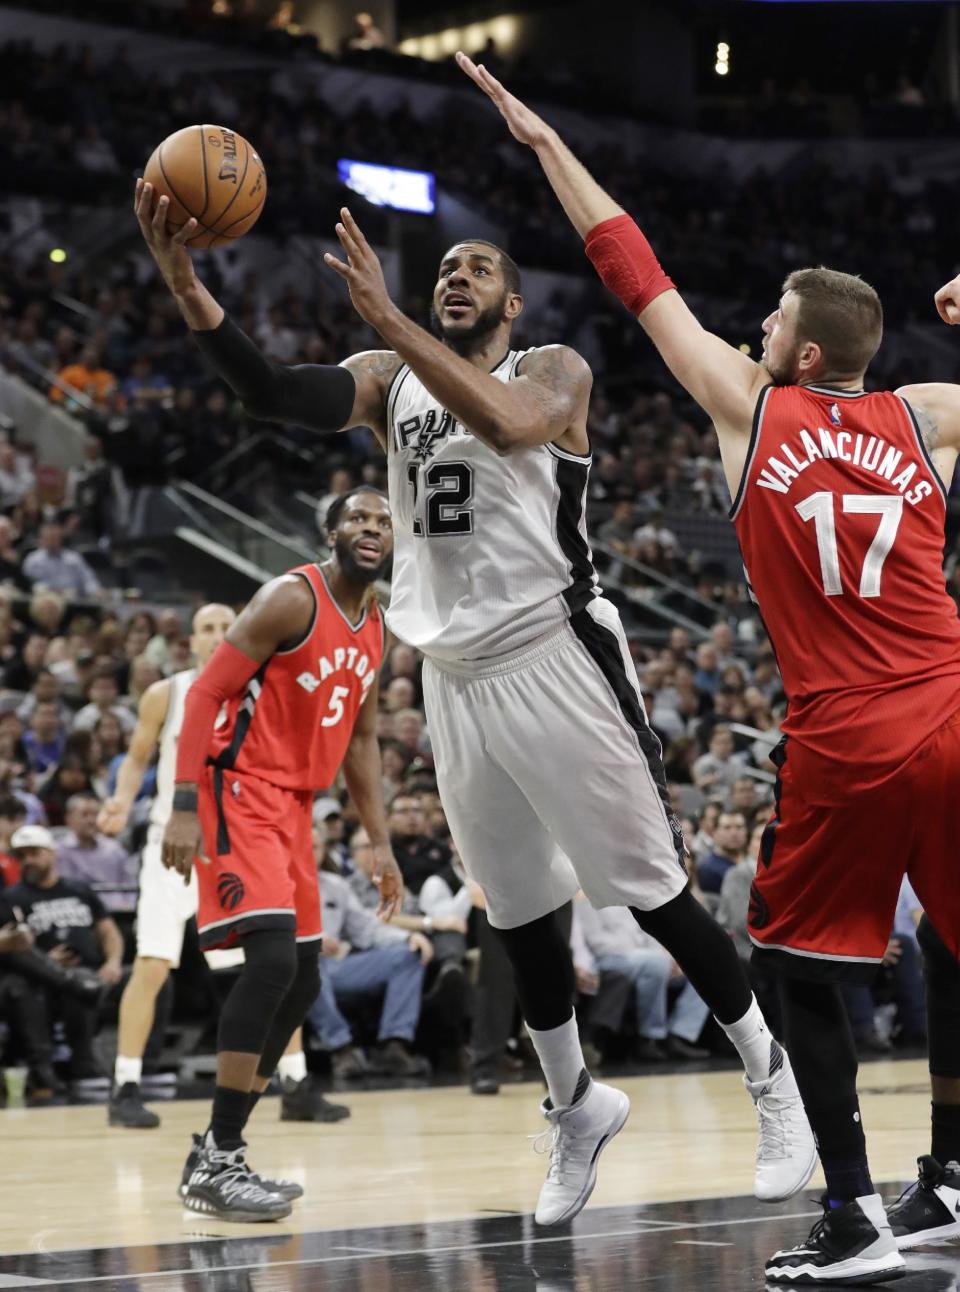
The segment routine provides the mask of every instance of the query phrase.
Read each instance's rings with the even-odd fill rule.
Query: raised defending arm
[[[639,320],[677,380],[714,420],[724,448],[724,439],[748,438],[757,397],[770,378],[762,367],[700,325],[658,263],[650,245],[632,220],[593,178],[551,127],[512,94],[482,66],[478,67],[463,53],[456,55],[461,69],[493,100],[514,137],[534,150],[547,178],[570,219],[586,243],[586,250],[604,282]],[[732,457],[737,447],[727,444]]]

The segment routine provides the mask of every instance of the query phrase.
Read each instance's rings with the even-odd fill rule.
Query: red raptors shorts
[[[824,782],[811,754],[788,740],[777,749],[780,768],[775,815],[765,832],[751,897],[748,930],[757,955],[790,976],[814,979],[870,981],[888,945],[902,878],[907,873],[927,916],[953,954],[960,957],[960,867],[960,714],[955,715],[893,776],[870,792],[834,793],[835,805],[818,805],[810,787]]]
[[[251,775],[208,766],[199,787],[199,813],[207,864],[196,862],[199,888],[198,932],[202,950],[233,946],[242,935],[256,929],[289,928],[301,944],[321,938],[321,912],[317,872],[312,843],[312,792],[283,789]]]

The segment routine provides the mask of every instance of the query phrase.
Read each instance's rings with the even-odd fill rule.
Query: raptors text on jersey
[[[850,392],[823,387],[766,387],[759,400],[746,465],[732,512],[749,584],[774,647],[790,706],[782,729],[802,747],[830,763],[821,792],[829,796],[832,778],[838,791],[875,785],[896,770],[960,707],[960,624],[942,572],[945,494],[906,401],[892,393]]]
[[[324,789],[333,784],[351,738],[357,714],[373,684],[382,659],[384,642],[383,618],[375,601],[370,602],[356,624],[351,624],[333,596],[318,565],[308,565],[289,571],[310,583],[316,604],[312,625],[303,641],[293,649],[275,652],[260,668],[244,692],[227,703],[216,725],[210,755],[216,765],[251,774],[286,789]]]

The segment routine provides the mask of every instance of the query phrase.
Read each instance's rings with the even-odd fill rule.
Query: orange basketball
[[[168,227],[177,231],[192,215],[201,226],[187,244],[201,250],[236,241],[252,228],[262,212],[267,190],[265,171],[260,157],[240,134],[218,125],[192,125],[171,134],[153,152],[144,171],[144,180],[170,199]]]

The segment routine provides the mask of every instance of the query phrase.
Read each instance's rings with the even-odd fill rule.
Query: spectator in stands
[[[74,598],[93,598],[101,591],[100,582],[84,558],[78,553],[65,546],[63,526],[57,522],[46,522],[41,526],[39,536],[39,547],[27,555],[23,564],[23,573],[32,585],[39,584]]]
[[[728,810],[742,812],[746,819],[750,819],[757,810],[764,807],[769,800],[769,795],[761,792],[762,786],[754,777],[744,775],[738,777],[733,783],[726,805]]]
[[[127,689],[122,701],[135,714],[140,700],[145,691],[156,682],[162,679],[161,670],[143,654],[133,659],[129,665]]]
[[[96,822],[101,803],[95,796],[81,793],[70,796],[66,806],[66,834],[56,842],[57,871],[66,879],[85,884],[100,898],[106,910],[112,914],[132,912],[136,908],[138,864],[117,841],[98,832]]]
[[[56,700],[36,704],[29,721],[29,725],[22,738],[23,747],[26,751],[29,766],[32,771],[42,774],[58,764],[62,758],[66,744],[66,732]]]
[[[56,639],[61,631],[67,607],[65,599],[57,592],[44,588],[34,592],[30,600],[28,611],[29,626],[35,628],[52,639]]]
[[[102,984],[115,987],[122,978],[123,937],[98,897],[87,887],[64,879],[58,874],[54,838],[43,826],[23,826],[12,836],[11,847],[21,864],[21,880],[3,894],[8,906],[20,908],[38,949],[47,952],[55,963],[66,968],[86,967],[95,971]],[[97,1022],[97,1002],[78,1001],[62,995],[56,1001],[71,1050],[69,1070],[73,1080],[104,1075],[92,1048]]]
[[[5,510],[15,506],[36,489],[36,475],[27,455],[17,451],[6,434],[0,433],[0,508]]]
[[[37,786],[37,792],[47,823],[54,827],[65,826],[67,803],[72,796],[79,793],[94,794],[94,789],[91,771],[89,767],[87,750],[82,751],[67,747],[58,765],[52,768],[47,778]]]
[[[597,975],[601,992],[607,977],[626,979],[631,985],[638,1037],[636,1056],[642,1062],[658,1062],[668,1058],[691,1061],[709,1058],[709,1051],[695,1045],[709,1016],[709,1008],[686,981],[668,953],[639,927],[629,910],[623,907],[612,907],[597,911],[586,901],[577,901],[573,909],[592,963],[581,967]],[[669,997],[671,981],[683,984],[671,1006]]]
[[[357,51],[368,51],[386,48],[386,40],[383,32],[376,24],[371,14],[362,10],[355,15],[355,29],[354,33],[347,42],[349,49]]]
[[[696,649],[696,666],[694,678],[694,684],[698,690],[712,695],[720,686],[720,672],[716,648],[711,642],[702,642]]]
[[[697,875],[700,888],[705,894],[719,894],[726,874],[733,867],[742,863],[746,855],[748,838],[746,818],[741,811],[722,811],[719,816],[714,835],[714,848],[697,865]]]
[[[19,658],[15,658],[7,665],[3,675],[3,689],[26,693],[31,690],[39,674],[44,667],[46,655],[50,642],[49,636],[41,632],[31,631],[26,638]]]
[[[22,723],[28,724],[38,704],[51,704],[56,705],[60,722],[65,728],[72,720],[72,710],[60,700],[60,686],[56,675],[51,668],[44,667],[39,672],[27,696],[17,708],[16,713]]]
[[[366,1075],[369,1071],[396,1076],[421,1076],[429,1070],[425,1062],[409,1053],[419,1023],[425,967],[434,953],[428,937],[383,924],[375,914],[362,906],[345,878],[325,871],[322,881],[324,932],[321,962],[321,991],[307,1018],[323,1047],[330,1051],[334,1078],[349,1079]],[[368,1057],[355,1045],[352,1030],[340,1007],[348,1000],[379,1004],[378,1046]],[[314,843],[317,853],[324,851],[322,838]]]
[[[395,713],[412,710],[416,700],[416,689],[413,681],[410,677],[398,676],[390,680],[383,693],[383,703],[387,711]]]
[[[12,836],[26,820],[26,812],[24,806],[19,799],[8,793],[0,794],[0,890],[19,881],[20,877],[20,863],[11,850],[10,843]]]
[[[383,794],[385,802],[391,802],[401,789],[410,760],[409,751],[397,741],[390,739],[381,742],[381,756],[383,775]]]
[[[112,666],[104,665],[96,668],[87,690],[88,703],[76,714],[73,723],[73,731],[93,730],[102,716],[107,713],[113,713],[127,737],[131,734],[136,721],[131,711],[119,702],[119,689],[116,674]]]
[[[23,574],[20,554],[16,546],[17,534],[12,521],[6,516],[0,516],[0,583],[12,585],[20,590],[27,590],[29,585]]]
[[[338,799],[331,796],[323,796],[315,800],[312,811],[313,821],[316,826],[322,826],[325,843],[325,853],[331,860],[338,873],[349,876],[354,868],[350,850],[345,841],[345,828],[343,816],[343,809]]]
[[[744,755],[736,753],[733,734],[728,726],[716,725],[709,736],[708,752],[697,759],[693,766],[693,781],[706,794],[723,798],[729,795],[735,782],[742,774],[746,759]]]
[[[450,849],[441,841],[430,838],[426,833],[423,809],[419,797],[411,791],[401,790],[391,802],[388,820],[393,851],[407,888],[414,897],[419,899],[421,889],[428,878],[446,871],[452,860]]]
[[[88,345],[82,349],[78,362],[68,364],[61,369],[57,375],[60,383],[80,393],[97,405],[103,405],[117,385],[115,374],[104,368],[96,346]],[[55,402],[62,402],[69,397],[58,385],[52,385],[48,392],[49,398]]]
[[[409,708],[394,712],[393,734],[398,743],[406,749],[412,758],[417,756],[423,752],[424,745],[429,743],[425,739],[424,721],[422,715],[416,709]]]
[[[146,646],[144,653],[165,677],[170,672],[169,663],[171,647],[175,642],[183,637],[183,628],[179,611],[168,609],[160,612],[155,633]]]
[[[80,529],[94,539],[101,540],[110,532],[113,509],[113,485],[110,465],[105,457],[103,440],[98,435],[88,434],[84,442],[84,455],[81,463],[70,467],[67,473],[65,502],[67,507],[78,515]]]
[[[774,1032],[779,1032],[780,1010],[776,974],[761,961],[755,962],[752,957],[752,946],[747,929],[750,890],[756,872],[766,824],[760,822],[753,828],[746,855],[741,863],[728,868],[722,882],[716,916],[718,923],[728,931],[744,964],[762,1012]]]
[[[135,408],[142,409],[154,406],[172,407],[174,391],[169,379],[163,374],[154,369],[149,355],[139,354],[134,358],[129,376],[120,383],[120,391],[129,404]]]

